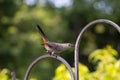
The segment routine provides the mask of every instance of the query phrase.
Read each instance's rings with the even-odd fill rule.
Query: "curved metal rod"
[[[62,64],[63,62],[65,66],[66,66],[70,73],[72,80],[75,80],[74,74],[71,67],[67,62],[67,61],[63,59],[63,58],[58,55],[54,55],[47,54],[43,55],[34,60],[29,66],[24,77],[24,80],[28,80],[28,76],[29,76],[31,70],[35,65],[36,64],[41,60],[47,58],[53,58],[58,60],[62,62]]]
[[[99,20],[95,20],[86,25],[81,31],[78,36],[76,41],[75,48],[75,56],[74,54],[75,60],[75,77],[76,79],[74,80],[79,80],[79,71],[78,67],[79,57],[79,48],[80,42],[82,35],[86,29],[93,25],[93,24],[100,23],[106,23],[111,25],[118,30],[119,34],[120,32],[120,27],[115,23],[109,20],[105,19],[97,19]]]

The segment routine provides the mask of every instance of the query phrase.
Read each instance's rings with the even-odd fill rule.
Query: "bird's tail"
[[[36,27],[38,31],[41,35],[44,42],[45,43],[49,40],[47,38],[43,31],[39,25],[36,26],[38,27]]]

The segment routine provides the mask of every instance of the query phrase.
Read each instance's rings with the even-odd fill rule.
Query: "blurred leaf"
[[[8,77],[9,70],[7,69],[4,69],[0,70],[0,80],[10,80],[9,75]]]
[[[99,60],[103,60],[106,59],[108,60],[114,59],[110,56],[117,56],[118,55],[117,51],[110,46],[106,46],[104,49],[100,49],[96,50],[90,54],[92,55],[89,56],[89,60],[95,63],[99,61]],[[104,56],[104,57],[103,58],[103,56]],[[111,57],[108,57],[109,56]],[[111,59],[109,59],[109,58],[110,58]]]

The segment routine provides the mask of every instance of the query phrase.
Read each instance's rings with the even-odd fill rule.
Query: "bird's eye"
[[[68,43],[68,46],[73,47],[74,47],[74,45],[70,43]]]
[[[70,42],[69,44],[68,42],[68,46],[71,46]]]

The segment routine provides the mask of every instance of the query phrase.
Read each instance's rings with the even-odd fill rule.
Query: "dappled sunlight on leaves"
[[[9,70],[7,69],[4,69],[0,70],[0,80],[10,80],[9,75],[8,77]]]
[[[120,76],[119,78],[120,72],[120,60],[118,60],[113,56],[117,56],[117,51],[110,46],[105,46],[107,47],[103,49],[99,49],[94,51],[90,54],[90,56],[89,60],[94,62],[95,65],[96,61],[100,60],[98,64],[97,62],[97,66],[95,66],[96,70],[92,72],[90,72],[87,66],[80,63],[79,66],[79,76],[80,80],[120,80]],[[69,75],[69,79],[68,79],[66,75],[70,73],[66,73],[65,74],[66,70],[68,71],[63,64],[61,64],[56,70],[56,76],[55,74],[54,80],[67,80],[71,80]],[[106,57],[107,55],[107,59]],[[60,76],[61,75],[63,76]]]
[[[68,70],[66,69],[65,65],[62,64],[57,68],[55,74],[56,72],[56,77],[52,80],[71,80],[71,77]]]
[[[92,55],[89,56],[89,60],[95,63],[96,62],[100,60],[103,61],[106,59],[108,63],[108,61],[113,61],[111,62],[116,61],[114,57],[111,56],[117,56],[118,54],[116,50],[114,50],[111,46],[107,46],[103,49],[100,49],[96,50],[90,54]]]

